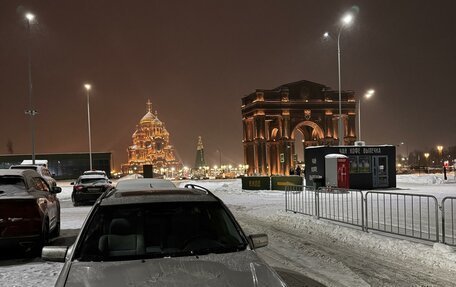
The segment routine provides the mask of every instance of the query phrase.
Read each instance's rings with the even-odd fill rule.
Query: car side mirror
[[[55,193],[60,193],[62,191],[61,187],[55,186],[51,188],[51,192],[57,194]]]
[[[65,258],[68,250],[68,246],[44,246],[42,250],[42,254],[41,256],[43,260],[57,262],[65,262]]]
[[[112,184],[112,181],[107,181],[111,184]]]
[[[70,185],[74,185],[76,183],[72,182],[71,181]]]
[[[255,249],[267,246],[268,244],[268,238],[267,234],[251,234],[253,235],[249,235],[248,237],[253,249]]]

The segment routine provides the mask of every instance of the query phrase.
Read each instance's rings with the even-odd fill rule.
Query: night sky
[[[171,141],[185,165],[194,166],[198,135],[203,137],[206,160],[209,165],[218,164],[217,148],[221,150],[223,163],[239,164],[243,161],[242,137],[241,98],[257,89],[271,89],[286,83],[302,80],[314,81],[337,89],[337,42],[321,40],[325,30],[336,35],[341,15],[355,5],[360,10],[352,26],[343,32],[341,39],[342,59],[342,88],[355,91],[358,96],[371,88],[376,90],[375,96],[362,104],[362,136],[368,144],[404,144],[398,151],[433,148],[438,144],[456,146],[456,25],[455,21],[456,1],[278,1],[151,1],[78,0],[68,1],[24,1],[0,0],[0,155],[12,151],[17,154],[32,153],[29,121],[24,112],[28,107],[27,32],[24,17],[26,11],[34,12],[37,21],[32,28],[32,52],[33,102],[40,115],[36,116],[36,153],[88,152],[86,98],[82,83],[89,82],[94,86],[91,96],[92,151],[112,151],[116,169],[127,160],[126,150],[136,126],[146,111],[146,101],[150,99],[170,134]]]

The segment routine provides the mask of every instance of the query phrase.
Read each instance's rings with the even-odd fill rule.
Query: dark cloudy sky
[[[240,98],[257,88],[270,89],[282,84],[305,79],[337,88],[337,47],[335,42],[321,42],[323,31],[337,32],[338,20],[345,11],[356,5],[360,9],[354,25],[343,33],[341,40],[342,56],[342,88],[354,90],[360,95],[370,88],[376,89],[376,95],[362,106],[362,132],[364,140],[371,144],[397,144],[405,141],[409,150],[431,148],[438,144],[456,145],[456,25],[455,21],[456,1],[317,1],[268,0],[254,1],[185,1],[45,0],[26,1],[0,0],[0,154],[8,153],[7,142],[12,141],[14,153],[31,153],[29,120],[23,113],[28,108],[27,83],[27,37],[23,15],[27,10],[36,13],[37,21],[32,30],[34,104],[40,114],[36,118],[36,153],[65,152],[83,152],[88,150],[86,102],[83,84],[87,80],[94,86],[91,101],[93,151],[113,151],[116,168],[126,160],[126,150],[136,125],[145,112],[147,98],[151,100],[171,135],[171,141],[184,163],[190,166],[194,164],[197,136],[203,136],[207,163],[218,164],[217,148],[222,151],[223,162],[237,164],[243,162]]]

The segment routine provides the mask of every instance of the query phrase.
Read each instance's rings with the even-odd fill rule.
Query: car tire
[[[59,219],[53,231],[52,232],[51,237],[54,238],[60,236],[60,230],[61,228],[60,219]]]
[[[49,220],[46,218],[43,224],[42,229],[39,240],[36,245],[32,250],[33,255],[39,256],[40,258],[42,249],[49,241],[50,236],[49,229]]]
[[[73,196],[72,198],[72,202],[74,207],[76,207],[80,205],[77,201],[76,202]]]
[[[40,244],[42,248],[44,246],[49,242],[50,236],[49,219],[46,218],[43,225],[42,232],[40,238]]]

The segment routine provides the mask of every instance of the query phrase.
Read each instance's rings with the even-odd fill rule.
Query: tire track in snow
[[[267,233],[271,239],[268,247],[257,251],[271,265],[282,265],[287,268],[292,269],[329,286],[451,286],[456,286],[456,275],[445,270],[434,268],[409,260],[403,260],[398,257],[387,257],[379,253],[360,248],[353,248],[335,240],[327,240],[316,233],[304,235],[297,230],[293,230],[262,218],[250,215],[245,207],[239,206],[230,206],[243,228],[250,231]]]

